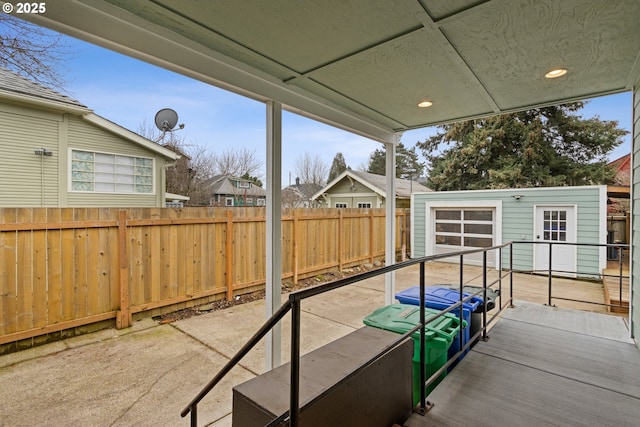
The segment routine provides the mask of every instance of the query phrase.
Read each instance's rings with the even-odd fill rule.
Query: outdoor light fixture
[[[510,196],[516,200],[514,201],[520,201],[521,198],[525,196],[521,194],[518,194]]]
[[[546,78],[551,79],[563,76],[567,74],[568,70],[564,68],[559,68],[548,71],[545,75]]]
[[[418,103],[418,107],[422,108],[426,108],[432,106],[433,104],[432,102],[427,100],[424,100]]]
[[[45,148],[37,148],[35,149],[34,150],[34,154],[40,156],[52,156],[53,154],[53,152],[52,151]]]

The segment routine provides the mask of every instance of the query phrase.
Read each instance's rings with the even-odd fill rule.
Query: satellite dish
[[[155,123],[158,129],[164,132],[171,131],[176,125],[178,121],[178,114],[172,109],[166,108],[157,112],[155,116]]]

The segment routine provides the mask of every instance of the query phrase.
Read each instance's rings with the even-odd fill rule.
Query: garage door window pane
[[[436,238],[436,244],[443,245],[460,246],[461,244],[461,237],[459,236],[449,236],[437,235]]]
[[[481,221],[493,221],[492,210],[464,210],[464,220]]]
[[[436,213],[436,219],[445,220],[460,220],[461,218],[461,214],[460,210],[437,210]]]
[[[465,237],[464,240],[465,243],[465,247],[480,247],[478,248],[490,247],[494,244],[492,238],[470,237]]]
[[[457,223],[436,223],[436,232],[445,232],[460,233],[461,229],[461,224]]]
[[[465,224],[464,227],[464,231],[465,233],[476,234],[485,234],[492,235],[492,224]]]

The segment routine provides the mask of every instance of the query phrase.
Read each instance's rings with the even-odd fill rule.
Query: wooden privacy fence
[[[103,321],[115,321],[118,328],[130,326],[133,314],[160,309],[170,311],[210,300],[225,298],[262,289],[265,283],[266,261],[266,224],[264,208],[187,208],[181,209],[139,208],[0,208],[0,345]],[[384,257],[385,213],[383,209],[296,209],[284,211],[282,222],[283,278],[296,282],[301,278],[374,261]],[[397,210],[396,215],[396,252],[404,250],[409,240],[409,218],[406,210]]]

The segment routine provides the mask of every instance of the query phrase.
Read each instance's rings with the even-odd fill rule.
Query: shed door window
[[[490,210],[464,209],[437,209],[435,212],[435,242],[436,246],[456,247],[450,249],[466,249],[491,247],[494,243],[493,235],[494,231],[494,211]]]
[[[566,210],[544,210],[543,215],[543,226],[544,236],[543,240],[548,241],[567,241],[567,214]]]

